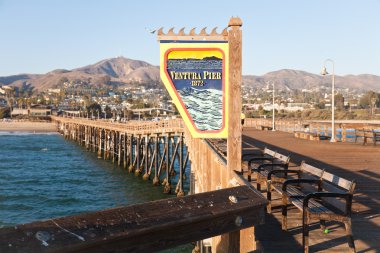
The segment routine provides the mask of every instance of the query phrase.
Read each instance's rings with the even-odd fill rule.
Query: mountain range
[[[96,84],[104,83],[106,79],[109,83],[113,83],[123,87],[132,84],[151,84],[158,85],[160,79],[159,74],[159,67],[140,60],[134,60],[123,57],[118,57],[103,60],[94,64],[83,67],[70,70],[59,69],[43,74],[24,74],[0,77],[0,83],[4,85],[16,86],[19,87],[24,85],[33,86],[35,90],[43,91],[49,88],[58,88],[59,80],[66,78],[69,80],[91,80],[91,83]],[[269,82],[273,81],[277,89],[288,90],[301,89],[315,89],[322,86],[331,86],[331,77],[314,74],[299,70],[284,69],[267,73],[261,76],[247,75],[243,75],[243,85],[251,87],[264,87]],[[348,88],[358,90],[372,90],[376,92],[380,92],[380,76],[368,74],[356,75],[335,76],[336,88]]]

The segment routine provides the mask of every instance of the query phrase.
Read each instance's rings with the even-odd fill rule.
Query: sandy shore
[[[20,121],[16,121],[6,122],[0,121],[0,131],[7,131],[28,132],[57,132],[56,126],[54,123],[46,122],[40,122]]]

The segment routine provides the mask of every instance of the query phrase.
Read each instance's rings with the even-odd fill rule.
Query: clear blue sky
[[[24,73],[45,73],[58,68],[70,69],[94,63],[103,59],[121,55],[133,59],[143,60],[155,65],[159,65],[159,46],[155,36],[148,33],[145,28],[196,27],[226,27],[231,16],[239,16],[243,21],[243,74],[252,74],[259,75],[284,68],[303,70],[318,74],[325,59],[330,58],[334,60],[336,73],[340,75],[365,73],[380,75],[380,0],[264,0],[190,0],[186,1],[174,0],[119,1],[113,0],[0,0],[0,76]]]

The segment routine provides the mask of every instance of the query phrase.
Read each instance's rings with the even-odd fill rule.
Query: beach
[[[57,131],[56,126],[54,123],[50,122],[42,122],[22,121],[0,121],[0,131],[6,131],[13,132],[11,131],[20,132],[55,132]]]

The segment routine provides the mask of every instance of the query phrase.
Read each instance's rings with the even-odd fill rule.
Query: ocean
[[[151,181],[144,181],[109,161],[98,159],[96,153],[89,152],[72,141],[66,140],[60,135],[55,133],[47,133],[39,134],[16,132],[0,132],[0,228],[17,224],[77,214],[145,202],[175,196],[162,193],[162,187],[154,187]],[[177,249],[164,252],[191,252],[191,244]]]

